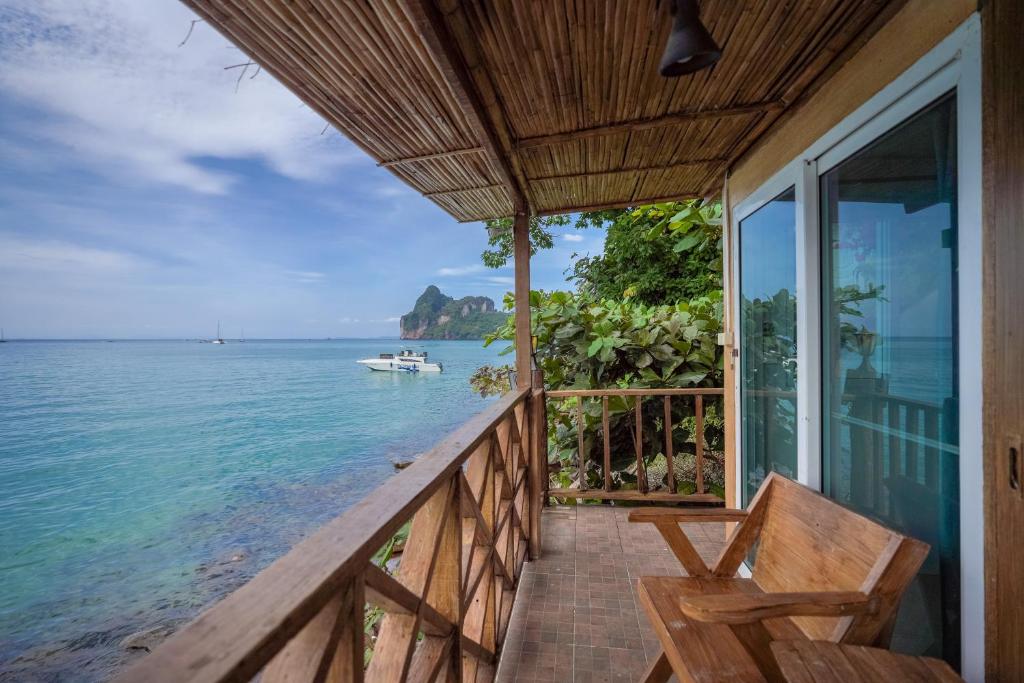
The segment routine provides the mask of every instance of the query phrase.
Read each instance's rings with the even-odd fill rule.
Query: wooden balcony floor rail
[[[542,391],[519,390],[501,398],[378,489],[304,541],[119,676],[118,680],[151,683],[166,681],[220,682],[249,680],[258,674],[263,683],[278,681],[492,681],[511,615],[516,586],[529,551],[538,555],[540,538],[541,466],[531,466],[544,451],[540,445],[545,433]],[[411,526],[397,570],[391,575],[371,558],[411,519]],[[364,623],[374,609],[384,611],[369,655]]]
[[[695,388],[616,388],[551,390],[544,393],[550,409],[563,409],[559,402],[570,406],[578,440],[574,480],[574,485],[547,490],[547,496],[558,499],[628,500],[667,503],[685,503],[707,505],[721,505],[725,501],[708,491],[704,477],[706,459],[708,451],[705,433],[705,414],[707,401],[723,398],[724,389],[720,387],[699,387]],[[619,399],[634,415],[628,427],[631,433],[633,461],[636,469],[636,489],[616,488],[613,483],[614,467],[612,440],[617,426],[611,421],[610,399]],[[679,412],[672,409],[675,399],[677,410],[681,401],[692,401],[693,411],[684,417],[694,417],[694,493],[677,493],[679,478],[675,470],[676,442],[675,434],[680,426]],[[667,487],[663,490],[651,490],[645,459],[654,453],[645,453],[644,442],[645,413],[648,421],[660,421],[661,443],[657,445],[665,457]],[[587,445],[586,412],[600,400],[600,425],[601,459],[596,461]],[[602,486],[588,486],[587,475],[591,469],[599,470]]]

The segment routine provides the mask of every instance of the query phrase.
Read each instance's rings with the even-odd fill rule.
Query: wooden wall
[[[983,406],[984,414],[986,626],[986,679],[994,681],[1024,681],[1024,475],[1024,305],[1024,45],[1020,34],[1024,21],[1024,3],[1020,0],[986,0],[982,8],[984,217],[983,222],[984,276]]]

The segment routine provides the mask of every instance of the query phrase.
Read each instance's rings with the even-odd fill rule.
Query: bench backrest
[[[765,592],[840,591],[861,591],[879,598],[880,609],[876,614],[836,618],[805,617],[793,619],[809,638],[870,645],[886,637],[901,596],[928,553],[928,545],[898,533],[844,507],[813,490],[773,473],[767,478],[749,510],[751,519],[762,519],[752,578]]]

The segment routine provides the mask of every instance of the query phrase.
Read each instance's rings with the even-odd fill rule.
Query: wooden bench
[[[638,594],[664,650],[652,664],[644,679],[647,683],[666,681],[674,670],[680,681],[777,681],[783,679],[769,646],[776,640],[810,640],[887,647],[902,594],[928,554],[929,545],[897,533],[847,509],[808,488],[774,473],[767,477],[746,511],[726,509],[640,509],[630,512],[629,521],[654,524],[685,569],[688,577],[641,577]],[[681,529],[680,522],[738,522],[715,565],[709,569]],[[757,552],[750,579],[736,577],[742,563],[753,549]]]

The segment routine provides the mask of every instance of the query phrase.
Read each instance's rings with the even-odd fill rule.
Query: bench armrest
[[[792,592],[690,596],[680,600],[681,611],[688,617],[698,621],[731,624],[753,623],[765,619],[780,617],[807,616],[836,617],[857,614],[872,614],[878,611],[878,599],[858,591],[823,591],[819,592]]]
[[[630,511],[628,521],[634,523],[654,523],[665,522],[688,523],[711,522],[742,522],[747,516],[747,512],[742,510],[723,508],[699,508],[691,509],[669,508],[640,508]]]

